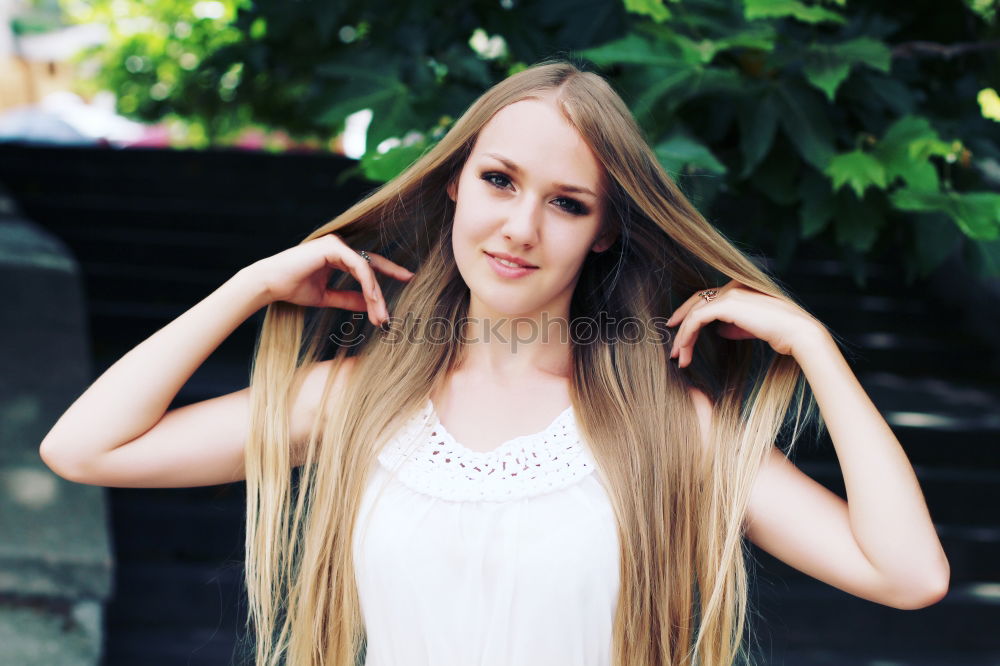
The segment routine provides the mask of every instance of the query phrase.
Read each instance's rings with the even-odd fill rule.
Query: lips
[[[510,255],[496,254],[492,254],[488,252],[484,251],[487,255],[497,259],[502,259],[519,265],[524,268],[537,268],[539,267],[530,264],[518,258],[512,257]]]

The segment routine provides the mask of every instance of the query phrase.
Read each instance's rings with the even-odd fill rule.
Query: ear
[[[457,199],[457,195],[456,191],[457,187],[457,179],[452,179],[448,184],[446,188],[449,198],[455,203]]]
[[[594,252],[600,253],[605,251],[611,247],[617,239],[618,235],[617,230],[613,229],[609,229],[598,236],[591,248]]]

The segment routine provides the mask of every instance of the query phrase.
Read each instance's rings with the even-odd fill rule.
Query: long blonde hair
[[[250,623],[254,624],[256,664],[354,665],[366,641],[352,562],[351,536],[369,471],[385,438],[413,414],[462,357],[461,335],[436,344],[398,344],[398,340],[436,339],[429,325],[437,317],[454,324],[467,313],[469,291],[456,268],[450,237],[454,206],[445,188],[458,175],[482,127],[503,107],[528,97],[553,97],[568,122],[580,133],[606,171],[610,185],[606,221],[620,233],[609,251],[588,254],[571,305],[570,320],[607,314],[647,322],[666,317],[693,292],[731,278],[774,297],[792,300],[767,274],[699,214],[661,167],[625,104],[604,79],[561,59],[549,59],[503,80],[478,98],[441,140],[404,171],[302,241],[335,232],[351,247],[371,249],[416,272],[409,283],[380,279],[390,314],[406,316],[390,333],[356,331],[360,342],[331,341],[331,331],[348,338],[356,313],[275,302],[268,306],[251,371],[252,417],[246,456],[247,519],[245,563]],[[693,364],[681,370],[669,361],[670,335],[660,344],[615,344],[605,340],[572,346],[571,401],[613,503],[620,542],[620,594],[613,627],[612,662],[618,666],[728,664],[746,656],[748,590],[743,531],[752,482],[765,455],[794,416],[793,444],[803,423],[819,416],[796,361],[773,353],[764,343],[700,335]],[[328,402],[329,378],[301,467],[293,468],[288,421],[291,396],[306,367],[333,356],[335,369],[347,355],[357,357],[349,389],[340,400]],[[688,387],[703,389],[715,403],[706,452]],[[331,287],[357,286],[346,272]]]

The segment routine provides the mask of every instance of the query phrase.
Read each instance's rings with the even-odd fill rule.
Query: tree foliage
[[[369,0],[228,0],[188,3],[159,0],[98,0],[84,4],[63,0],[79,20],[103,19],[116,24],[115,41],[97,52],[102,64],[93,85],[119,91],[121,110],[146,121],[176,115],[203,127],[206,144],[249,122],[286,130],[295,137],[328,139],[342,130],[347,116],[366,107],[374,112],[360,169],[375,181],[391,178],[439,138],[452,122],[483,90],[510,73],[550,55],[564,55],[608,78],[629,104],[663,164],[697,205],[734,239],[763,248],[783,264],[803,241],[835,244],[863,282],[866,255],[890,251],[904,257],[909,278],[929,273],[958,248],[982,275],[1000,275],[1000,130],[996,98],[998,66],[996,0],[896,3],[886,1],[710,0],[503,0],[488,3]]]

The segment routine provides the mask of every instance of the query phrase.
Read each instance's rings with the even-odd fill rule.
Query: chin
[[[522,299],[497,297],[494,293],[491,297],[473,293],[472,297],[477,301],[480,311],[486,313],[485,316],[512,318],[534,314],[541,305],[536,302],[528,302]]]

